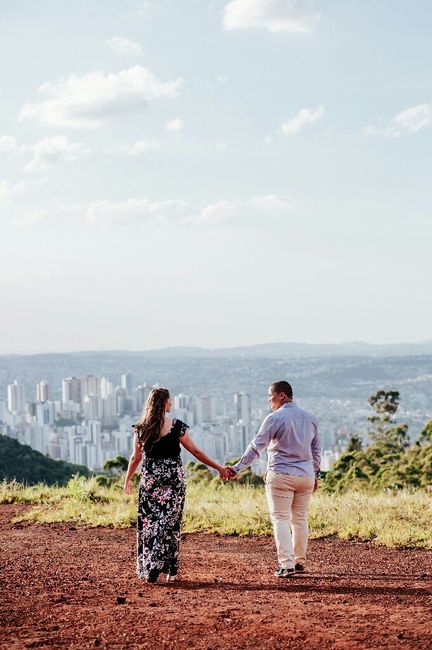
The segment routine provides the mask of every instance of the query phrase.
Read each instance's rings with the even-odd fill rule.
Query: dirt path
[[[273,540],[265,537],[241,538],[196,534],[183,536],[181,554],[183,581],[173,584],[147,585],[134,575],[134,531],[80,528],[67,525],[12,525],[8,522],[16,510],[15,506],[0,506],[1,576],[1,614],[0,649],[56,647],[73,648],[191,648],[196,649],[261,648],[336,649],[419,648],[432,649],[432,552],[387,549],[366,543],[344,543],[330,539],[310,542],[308,574],[283,581],[272,577],[275,561]]]

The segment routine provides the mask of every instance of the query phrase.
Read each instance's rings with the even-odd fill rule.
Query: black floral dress
[[[180,456],[180,438],[186,433],[188,426],[177,418],[173,423],[170,431],[155,444],[150,452],[146,453],[144,458],[139,489],[137,528],[137,573],[139,578],[147,579],[151,570],[167,573],[173,576],[177,574],[180,532],[186,489],[185,476]]]

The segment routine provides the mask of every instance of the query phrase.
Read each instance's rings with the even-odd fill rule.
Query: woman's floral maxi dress
[[[137,528],[137,573],[140,578],[146,579],[152,569],[175,576],[178,570],[178,559],[181,524],[186,490],[185,475],[180,456],[180,438],[186,433],[188,426],[178,419],[174,420],[170,432],[162,437],[144,457],[139,490]]]

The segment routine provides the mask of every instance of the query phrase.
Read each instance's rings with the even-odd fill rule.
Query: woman
[[[167,581],[173,581],[177,579],[180,531],[186,488],[184,472],[180,457],[180,443],[200,461],[217,470],[222,478],[228,478],[227,470],[214,461],[195,445],[188,431],[188,426],[180,420],[167,417],[172,409],[172,399],[167,388],[154,388],[149,395],[140,419],[134,426],[135,430],[134,445],[125,480],[124,487],[126,494],[130,495],[132,478],[145,453],[139,489],[137,531],[137,575],[151,583],[156,582],[161,572],[167,574]]]

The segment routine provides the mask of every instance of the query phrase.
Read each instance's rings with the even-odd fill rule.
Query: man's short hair
[[[287,397],[291,399],[293,397],[293,393],[291,385],[286,381],[284,380],[280,380],[282,381],[277,381],[275,382],[270,386],[271,390],[279,394],[284,393]]]

